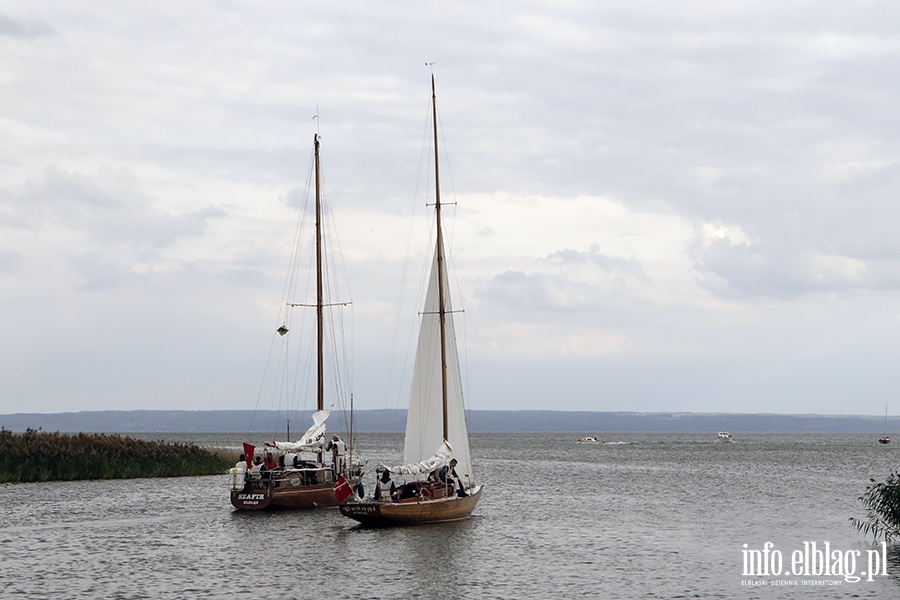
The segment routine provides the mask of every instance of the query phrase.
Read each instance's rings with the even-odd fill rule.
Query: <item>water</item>
[[[594,595],[600,598],[900,598],[900,552],[889,545],[887,575],[853,583],[842,576],[743,576],[743,544],[756,551],[771,541],[790,569],[792,553],[812,541],[845,555],[861,552],[855,572],[866,570],[867,550],[879,549],[850,526],[847,518],[864,516],[859,497],[871,476],[882,481],[897,463],[898,446],[880,446],[870,434],[739,434],[731,445],[714,441],[714,434],[607,434],[615,443],[596,446],[575,444],[578,434],[476,434],[472,439],[479,479],[487,488],[473,518],[463,522],[384,530],[361,530],[334,510],[280,513],[241,513],[231,510],[224,476],[190,478],[0,485],[0,597],[53,598],[428,598],[556,598]],[[400,434],[358,435],[358,447],[374,465],[399,460]],[[165,438],[237,449],[242,440],[233,436],[184,434]]]

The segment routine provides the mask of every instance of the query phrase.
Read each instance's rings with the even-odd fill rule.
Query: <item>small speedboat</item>
[[[732,442],[732,436],[729,432],[725,431],[721,431],[717,433],[717,438],[719,441],[728,442]]]
[[[586,444],[600,444],[605,443],[594,436],[586,436],[579,439],[577,443]]]
[[[889,444],[891,443],[891,439],[889,436],[885,435],[881,437],[880,437],[878,441],[882,444]]]

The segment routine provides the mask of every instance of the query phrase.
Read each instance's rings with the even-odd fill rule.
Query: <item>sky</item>
[[[0,413],[133,409],[247,409],[257,406],[316,131],[321,135],[327,194],[352,296],[352,388],[356,408],[403,407],[402,366],[409,359],[401,324],[418,318],[406,272],[424,263],[429,225],[422,165],[434,71],[443,151],[449,168],[441,172],[453,264],[469,408],[673,412],[882,414],[900,392],[900,111],[900,5],[893,2],[655,2],[523,1],[282,3],[229,1],[89,2],[0,2]]]

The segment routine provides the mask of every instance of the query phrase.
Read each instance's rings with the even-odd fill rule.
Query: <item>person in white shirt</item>
[[[344,461],[344,457],[346,449],[346,445],[337,434],[334,434],[326,447],[326,451],[331,451],[333,460],[333,469],[335,481],[343,473]]]

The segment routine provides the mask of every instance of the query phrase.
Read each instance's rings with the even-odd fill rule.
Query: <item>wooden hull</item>
[[[287,485],[281,486],[284,480],[274,480],[263,485],[255,484],[248,484],[242,490],[231,490],[231,502],[234,508],[241,510],[301,510],[339,506],[339,503],[334,491],[334,484],[330,483],[296,486]],[[360,483],[360,477],[349,480],[350,487],[354,488]]]
[[[454,497],[431,500],[404,502],[353,502],[340,505],[341,513],[367,527],[380,527],[432,523],[459,520],[469,517],[480,499],[483,487],[479,485],[466,497]]]

